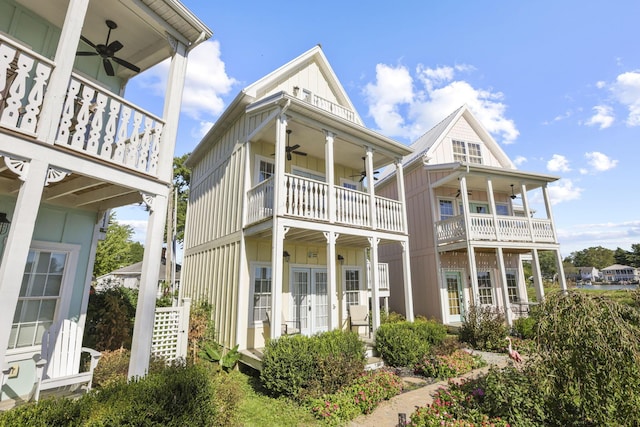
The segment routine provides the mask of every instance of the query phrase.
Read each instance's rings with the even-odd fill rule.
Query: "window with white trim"
[[[326,181],[325,175],[323,173],[295,166],[293,166],[291,170],[293,175],[294,175],[322,182]]]
[[[452,140],[452,146],[454,161],[461,162],[477,164],[482,164],[482,156],[481,147],[479,143],[474,143],[457,140]]]
[[[358,268],[344,268],[344,272],[345,294],[345,303],[347,307],[353,305],[360,305],[361,277],[361,270]]]
[[[262,156],[256,156],[255,184],[262,182],[272,177],[275,173],[275,164],[273,160]]]
[[[12,325],[8,346],[8,350],[32,347],[41,345],[43,334],[56,319],[56,315],[60,312],[66,290],[71,287],[72,273],[75,268],[80,247],[76,245],[34,242],[29,251]]]
[[[497,215],[508,216],[509,214],[509,209],[507,204],[497,203],[496,206],[496,213]]]
[[[478,271],[477,277],[478,279],[478,286],[479,300],[480,304],[485,305],[493,305],[493,292],[491,280],[491,276],[489,271]]]
[[[520,302],[519,294],[518,290],[517,271],[516,269],[507,269],[506,272],[507,287],[509,302],[514,303]]]
[[[267,320],[266,312],[271,309],[272,289],[272,272],[271,265],[254,265],[252,275],[252,305],[251,309],[252,317],[251,322],[259,322]]]
[[[439,200],[439,204],[440,220],[444,220],[454,216],[455,215],[454,208],[454,204],[452,200],[440,199]]]

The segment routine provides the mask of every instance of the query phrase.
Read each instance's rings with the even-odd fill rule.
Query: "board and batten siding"
[[[257,98],[260,99],[284,90],[288,93],[293,94],[293,88],[298,86],[300,93],[306,89],[313,94],[321,97],[334,103],[339,104],[337,99],[327,80],[318,66],[314,61],[306,64],[295,72],[287,74],[283,79],[273,82],[273,84],[267,86],[261,91],[257,93]]]

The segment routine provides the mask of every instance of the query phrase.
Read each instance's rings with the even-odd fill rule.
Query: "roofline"
[[[199,31],[200,35],[197,39],[192,41],[190,48],[192,48],[213,36],[213,31],[205,24],[190,10],[178,0],[165,0],[165,3],[197,30]]]
[[[444,164],[424,165],[424,169],[428,171],[444,171],[448,170],[454,172],[458,171],[461,172],[467,171],[465,172],[489,173],[493,175],[509,176],[547,182],[553,182],[559,180],[560,177],[552,175],[523,171],[516,169],[506,169],[501,167],[473,164],[461,162],[453,162]]]

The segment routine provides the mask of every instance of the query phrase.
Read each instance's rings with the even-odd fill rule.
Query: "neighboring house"
[[[3,166],[0,172],[0,218],[10,222],[8,232],[0,238],[1,263],[0,270],[0,368],[14,367],[12,375],[3,375],[1,400],[21,399],[29,395],[35,380],[34,354],[39,353],[43,333],[54,322],[71,319],[83,328],[97,243],[102,235],[109,209],[143,201],[149,208],[144,256],[141,271],[141,290],[134,333],[130,375],[143,376],[147,369],[151,344],[155,299],[178,121],[188,52],[195,45],[211,36],[211,31],[176,0],[97,1],[83,0],[0,0],[0,155]],[[158,117],[122,97],[131,78],[165,60],[170,62],[164,109]]]
[[[120,286],[136,290],[140,289],[143,262],[139,262],[128,266],[123,267],[103,275],[96,278],[96,290],[99,291],[111,286]],[[167,276],[167,268],[166,261],[163,257],[159,266],[158,283],[156,294],[156,298],[160,298],[167,293],[172,293],[179,288],[181,269],[179,264],[175,264],[175,271],[173,278],[170,268]]]
[[[377,169],[392,164],[411,152],[410,148],[366,128],[334,73],[320,47],[316,46],[290,62],[242,90],[193,152],[187,162],[192,171],[183,263],[182,294],[196,301],[205,299],[213,305],[214,319],[219,342],[230,348],[237,344],[240,350],[263,348],[266,339],[281,336],[280,322],[282,318],[306,334],[348,327],[348,306],[371,304],[373,328],[379,327],[379,308],[384,269],[378,259],[379,246],[398,246],[403,275],[389,286],[407,297],[403,311],[412,319],[411,288],[403,190],[398,197],[383,198],[377,195],[369,179]],[[367,289],[367,261],[371,262],[371,293]],[[276,326],[266,328],[267,319]]]
[[[403,159],[411,253],[411,265],[415,313],[440,320],[446,324],[457,324],[471,305],[491,305],[504,310],[509,324],[527,309],[527,295],[522,263],[530,256],[538,299],[544,297],[538,251],[553,251],[562,288],[566,288],[558,242],[552,216],[547,184],[559,179],[553,176],[519,171],[496,142],[464,105],[452,113],[412,144],[415,153]],[[394,171],[382,177],[376,186],[376,193],[389,198],[396,194],[398,174]],[[390,246],[381,251],[381,260],[389,262],[391,284],[399,278],[398,251]],[[545,203],[544,217],[538,218],[529,206],[533,196]],[[401,300],[391,287],[391,303],[394,310]]]
[[[628,266],[617,264],[604,268],[601,271],[603,279],[608,282],[636,282],[640,281],[640,269]]]
[[[598,269],[594,267],[579,267],[578,270],[579,280],[591,282],[591,281],[595,281],[599,279],[600,277],[600,273]]]

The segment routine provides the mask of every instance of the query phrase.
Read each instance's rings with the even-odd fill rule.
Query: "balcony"
[[[442,245],[465,241],[494,241],[532,243],[555,243],[554,235],[551,220],[509,216],[496,216],[485,214],[469,214],[470,222],[469,227],[465,226],[464,216],[460,215],[436,222],[437,244]]]
[[[284,185],[281,193],[284,203],[282,215],[319,222],[329,223],[328,198],[333,197],[335,209],[335,223],[348,226],[366,228],[374,228],[370,213],[370,207],[371,199],[368,193],[335,186],[335,196],[329,196],[328,186],[326,183],[285,173]],[[248,191],[247,224],[253,224],[273,216],[273,208],[278,205],[274,202],[274,185],[273,178],[269,178]],[[375,200],[376,213],[375,228],[380,230],[392,232],[404,232],[405,228],[402,217],[402,207],[401,202],[377,196]]]
[[[46,91],[55,64],[51,61],[0,34],[0,127],[104,161],[122,167],[156,177],[161,138],[164,121],[75,74],[71,75],[66,93],[63,99],[63,106],[55,141],[45,141],[38,133],[41,108],[47,96],[57,96]]]

